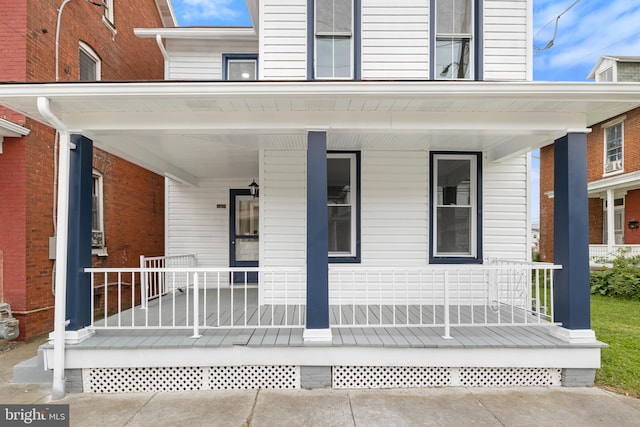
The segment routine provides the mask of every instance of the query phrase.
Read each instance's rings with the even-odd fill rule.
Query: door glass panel
[[[251,196],[236,196],[235,229],[235,249],[236,261],[254,261],[258,260],[259,241],[259,199],[255,199]]]

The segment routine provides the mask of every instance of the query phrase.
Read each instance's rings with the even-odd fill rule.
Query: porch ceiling
[[[486,150],[490,161],[498,161],[548,144],[568,131],[584,131],[587,127],[640,105],[640,84],[547,83],[461,82],[167,82],[20,84],[0,84],[0,103],[41,122],[48,122],[37,109],[37,97],[48,97],[52,109],[70,131],[86,134],[97,146],[159,173],[194,183],[200,178],[233,177],[258,173],[258,149],[306,149],[306,131],[321,129],[329,131],[328,149],[423,150]]]

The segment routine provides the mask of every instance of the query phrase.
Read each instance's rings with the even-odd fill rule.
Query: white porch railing
[[[449,338],[451,326],[530,325],[553,322],[553,271],[562,267],[544,263],[525,263],[514,261],[489,261],[482,265],[459,265],[388,268],[333,266],[329,269],[330,322],[332,327],[371,327],[404,326],[442,327]],[[243,328],[304,327],[306,320],[306,272],[304,268],[145,268],[120,269],[92,268],[84,270],[89,274],[94,291],[92,299],[92,326],[97,329],[191,329],[195,338],[205,328]],[[151,298],[147,286],[149,277],[161,277],[165,284],[181,284],[167,286]]]
[[[195,268],[197,265],[197,259],[195,254],[188,255],[148,257],[140,256],[140,268],[147,271],[141,276],[142,284],[142,303],[145,308],[149,299],[155,298],[170,291],[183,288],[188,282],[188,273],[183,273],[173,274],[168,276],[164,273],[159,271],[150,271],[150,269],[181,268]]]
[[[330,303],[332,307],[332,326],[340,327],[367,326],[433,326],[445,328],[445,336],[449,337],[450,326],[524,325],[553,322],[553,271],[562,267],[544,263],[525,263],[514,261],[491,261],[484,265],[472,266],[431,266],[423,268],[361,268],[335,267],[330,269]]]
[[[608,245],[604,244],[589,244],[589,254],[591,262],[601,262],[604,260],[612,258],[623,252],[626,256],[640,256],[640,245],[614,245],[610,252]]]
[[[298,268],[88,268],[84,271],[89,274],[92,287],[92,326],[97,329],[192,329],[195,337],[202,328],[227,327],[231,328],[304,326],[305,287],[300,285],[306,282],[304,269]],[[149,277],[160,278],[163,284],[180,284],[180,286],[166,286],[163,292],[157,292],[151,297],[147,287]],[[255,276],[264,294],[259,302],[257,287],[251,281]],[[273,304],[273,295],[277,296],[278,304]]]

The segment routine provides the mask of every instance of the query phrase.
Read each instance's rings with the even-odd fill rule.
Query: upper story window
[[[258,56],[255,54],[223,54],[223,80],[236,81],[244,81],[257,80],[257,66]]]
[[[435,52],[435,79],[471,79],[473,75],[473,63],[472,58],[474,57],[473,46],[474,22],[474,0],[435,0],[436,7],[435,12],[436,31]]]
[[[315,37],[315,77],[322,79],[348,79],[353,78],[353,22],[353,0],[315,0],[315,21],[314,25]]]
[[[359,262],[359,256],[359,183],[359,158],[358,153],[331,153],[327,154],[328,215],[329,257],[331,262]]]
[[[80,42],[79,57],[79,80],[84,81],[93,81],[100,80],[101,66],[101,62],[98,56],[86,43]]]
[[[624,130],[623,121],[618,122],[604,127],[604,174],[619,172],[623,170],[623,166]]]
[[[614,80],[614,71],[613,67],[610,67],[605,70],[599,73],[596,80],[599,82],[613,82]]]
[[[432,176],[431,181],[431,252],[430,262],[435,263],[469,263],[482,261],[481,228],[481,185],[480,181],[481,173],[481,155],[477,153],[462,154],[454,153],[433,153],[431,159]]]
[[[102,0],[103,14],[103,23],[115,34],[116,33],[115,29],[114,0]]]

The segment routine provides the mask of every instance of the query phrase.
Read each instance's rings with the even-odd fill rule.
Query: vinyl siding
[[[261,56],[259,73],[262,79],[269,80],[306,80],[307,74],[307,0],[262,0],[260,8],[261,21],[260,30],[260,52]]]
[[[498,163],[487,163],[484,168],[484,258],[498,258],[524,261],[528,259],[528,249],[527,191],[529,191],[526,154],[510,160]]]
[[[429,71],[429,2],[422,0],[405,0],[394,2],[390,2],[383,0],[362,0],[362,16],[361,20],[362,36],[362,79],[427,79]]]
[[[168,39],[167,44],[167,50],[169,58],[167,80],[221,80],[223,75],[222,70],[222,55],[238,53],[258,53],[258,43],[247,41],[226,41],[222,42],[218,40],[196,40]]]
[[[196,254],[198,267],[229,267],[229,191],[232,187],[245,189],[252,176],[236,180],[224,180],[202,179],[197,187],[187,186],[167,179],[167,217],[166,236],[167,244],[166,251],[168,256],[177,255]],[[218,204],[226,206],[218,209]]]
[[[484,0],[484,80],[494,80],[523,81],[527,79],[528,57],[530,53],[527,46],[529,42],[527,28],[529,20],[528,13],[528,0]]]

